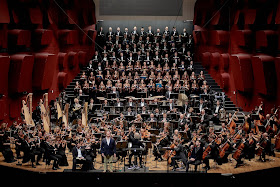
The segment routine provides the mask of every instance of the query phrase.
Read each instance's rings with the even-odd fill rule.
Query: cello
[[[233,119],[236,114],[239,110],[237,108],[237,112],[236,110],[235,112],[232,116],[232,117],[229,122],[228,124],[229,128],[230,134],[234,134],[236,126],[236,123],[234,121],[234,119]]]
[[[269,132],[270,128],[272,131],[273,129],[270,125],[270,121],[273,120],[274,120],[274,118],[278,111],[278,108],[277,108],[274,113],[267,121],[266,125],[265,126],[266,132]]]
[[[261,121],[262,120],[263,120],[264,117],[260,114],[260,110],[262,109],[263,103],[262,101],[261,104],[259,106],[258,110],[256,114],[260,116],[258,117],[261,119],[258,120],[254,120],[254,127],[255,125],[254,133],[257,134],[255,133],[259,134],[259,128],[257,127],[262,126]]]
[[[245,144],[243,144],[247,141],[242,141],[237,148],[237,149],[233,155],[232,154],[232,158],[235,158],[233,159],[238,160],[240,157],[243,150],[245,146]]]

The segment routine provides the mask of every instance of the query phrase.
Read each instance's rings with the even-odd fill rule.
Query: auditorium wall
[[[22,105],[21,103],[28,93],[33,93],[33,111],[45,92],[49,94],[49,101],[56,99],[60,93],[72,80],[80,71],[80,67],[86,65],[94,53],[95,47],[94,43],[96,35],[95,28],[96,19],[95,16],[95,3],[91,0],[51,0],[44,1],[22,0],[0,0],[0,93],[0,123],[5,122],[10,123],[19,119]]]
[[[197,0],[194,11],[194,33],[196,60],[201,61],[211,75],[235,104],[247,111],[251,110],[262,101],[264,102],[264,110],[269,113],[272,107],[280,105],[280,62],[279,58],[280,40],[279,34],[280,30],[280,2],[276,0],[238,0],[231,1],[225,0]]]
[[[111,25],[114,31],[118,27],[120,27],[122,31],[126,26],[131,32],[133,28],[136,25],[139,31],[142,26],[147,30],[147,27],[151,25],[154,31],[158,28],[160,28],[162,32],[166,25],[168,26],[170,31],[174,25],[180,34],[185,27],[191,33],[193,29],[192,21],[194,16],[194,5],[196,0],[176,0],[172,1],[166,0],[161,1],[157,0],[153,1],[130,1],[126,0],[118,1],[113,2],[119,2],[115,5],[116,9],[120,9],[123,7],[117,7],[123,4],[127,4],[127,12],[119,12],[119,15],[113,15],[104,13],[104,7],[100,7],[101,3],[100,0],[94,0],[96,5],[96,20],[103,20],[97,24],[97,31],[101,25],[106,32]],[[136,3],[140,3],[142,7],[147,6],[142,11],[132,5]],[[175,5],[170,8],[170,4]],[[135,10],[135,9],[140,11],[131,11],[129,10]],[[108,5],[109,1],[106,1]]]

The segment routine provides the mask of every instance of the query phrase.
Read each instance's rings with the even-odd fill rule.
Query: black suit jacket
[[[107,143],[106,138],[103,138],[101,144],[101,154],[104,153],[104,155],[108,155],[110,156],[114,154],[115,152],[116,154],[116,144],[114,139],[112,137],[110,140],[109,146]]]
[[[193,158],[197,160],[202,160],[203,151],[203,147],[201,145],[200,147],[197,151],[197,149],[195,146],[193,149],[191,153],[190,159],[191,158]]]
[[[77,159],[75,158],[78,157],[78,148],[75,146],[72,151],[73,157],[73,159]],[[82,148],[81,147],[81,152],[83,157],[85,158],[86,156],[85,150]]]

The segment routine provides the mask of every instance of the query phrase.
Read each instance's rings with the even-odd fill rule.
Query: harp
[[[69,107],[69,103],[66,103],[64,109],[62,116],[62,120],[64,123],[66,128],[70,127],[69,126],[68,123],[69,125],[68,120]]]
[[[88,102],[85,102],[84,105],[82,112],[82,125],[85,127],[89,126],[88,125],[87,120],[88,122]]]
[[[62,110],[59,102],[56,102],[57,106],[57,118],[58,120],[63,117]]]
[[[44,130],[48,133],[50,132],[50,120],[48,108],[48,93],[47,93],[43,95],[43,101],[41,98],[40,100],[41,116],[41,120],[42,118]]]
[[[32,95],[34,94],[30,93],[29,93],[26,98],[26,100],[22,100],[23,110],[23,112],[22,110],[25,119],[24,119],[27,125],[35,126],[35,124],[32,118]]]

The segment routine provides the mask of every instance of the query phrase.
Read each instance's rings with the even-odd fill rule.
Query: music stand
[[[209,100],[209,94],[200,94],[200,99],[207,100]]]
[[[125,117],[127,120],[128,121],[132,121],[135,117],[136,116],[130,115],[125,115]]]
[[[157,129],[149,129],[148,131],[152,134],[159,135],[159,130]],[[155,143],[155,142],[154,141],[154,143]]]
[[[132,123],[134,124],[136,128],[141,128],[142,124],[142,122],[136,122]]]
[[[117,96],[117,94],[115,93],[107,93],[107,99],[110,99],[118,97]]]
[[[122,151],[127,148],[128,142],[126,141],[119,141],[118,143],[117,141],[116,148]],[[123,157],[124,167],[124,173],[125,171],[125,157]]]
[[[102,133],[94,133],[93,136],[94,134],[95,138],[100,139],[100,138],[102,135]]]
[[[101,110],[102,106],[102,104],[93,104],[93,110],[92,108],[93,111],[97,110]]]
[[[120,113],[122,112],[124,107],[122,106],[115,106],[115,113],[116,111]]]
[[[178,99],[178,93],[171,93],[170,95],[170,99]]]
[[[115,118],[120,117],[120,114],[109,114],[109,119],[112,120]]]
[[[157,122],[155,121],[151,122],[147,122],[151,125],[152,128],[156,128],[157,126]]]
[[[111,106],[104,106],[103,109],[104,107],[104,111],[109,112],[111,111],[109,110],[113,107]]]
[[[147,92],[137,92],[137,98],[147,98]]]
[[[148,119],[150,115],[148,114],[141,114],[142,119],[145,121],[147,120],[147,117]]]

